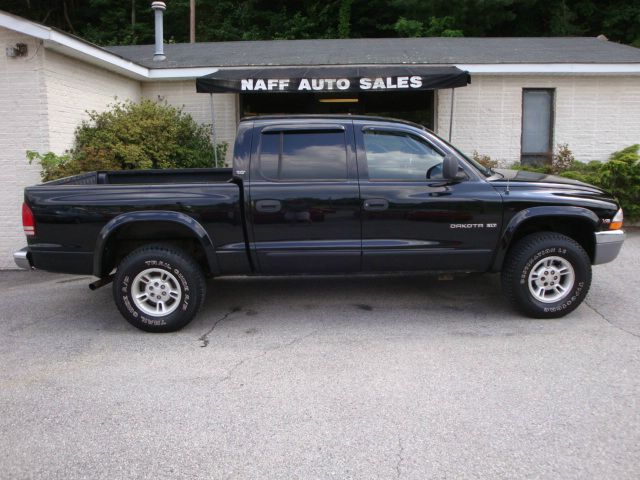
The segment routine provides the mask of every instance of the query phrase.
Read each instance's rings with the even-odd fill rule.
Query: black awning
[[[470,74],[455,67],[438,67],[409,65],[403,66],[338,66],[286,67],[270,67],[231,69],[221,69],[211,74],[196,79],[197,93],[231,93],[235,92],[254,93],[271,93],[370,92],[427,90],[462,87],[470,83]]]

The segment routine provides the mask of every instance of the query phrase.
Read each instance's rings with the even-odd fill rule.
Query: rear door
[[[260,273],[331,273],[360,271],[361,265],[361,242],[360,207],[352,124],[351,120],[334,122],[326,120],[308,120],[303,123],[258,123],[254,129],[248,191],[250,211],[250,245]]]
[[[450,182],[442,179],[442,162],[446,153],[453,153],[445,144],[410,126],[370,124],[357,120],[354,125],[357,147],[358,167],[360,174],[364,271],[457,270],[482,271],[488,269],[501,227],[501,197],[489,184],[477,176],[469,166],[465,181]]]

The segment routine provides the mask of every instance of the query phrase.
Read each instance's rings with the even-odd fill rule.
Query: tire
[[[176,248],[159,245],[150,245],[136,249],[123,259],[118,266],[114,277],[113,290],[114,300],[119,311],[130,324],[144,331],[157,333],[177,331],[189,323],[194,317],[204,302],[206,287],[204,275],[198,264],[186,253]]]
[[[502,287],[508,300],[519,312],[533,318],[558,318],[566,315],[576,309],[582,302],[586,296],[590,287],[592,275],[590,258],[581,246],[574,240],[564,235],[551,232],[541,232],[528,235],[517,242],[509,251],[502,270]]]

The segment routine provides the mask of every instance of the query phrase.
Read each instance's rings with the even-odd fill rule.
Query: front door
[[[457,182],[443,181],[442,166],[445,151],[442,144],[438,146],[416,129],[399,125],[395,127],[377,126],[358,121],[354,123],[356,136],[361,195],[363,251],[363,271],[457,270],[482,271],[489,267],[501,227],[501,196],[486,182],[469,174],[466,180]]]
[[[250,212],[250,244],[260,273],[330,273],[359,271],[361,267],[360,205],[353,137],[352,121],[310,120],[305,125],[267,122],[254,129],[250,176],[248,189]]]

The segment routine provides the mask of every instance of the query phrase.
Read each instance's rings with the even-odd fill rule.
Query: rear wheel
[[[203,272],[196,262],[187,254],[181,250],[160,245],[150,245],[138,249],[132,252],[119,263],[115,276],[113,286],[114,300],[120,312],[128,322],[140,329],[150,332],[169,332],[179,330],[191,321],[204,301],[206,287]]]
[[[564,316],[577,308],[587,295],[591,281],[591,262],[583,248],[572,239],[564,235],[551,232],[541,232],[526,236],[517,242],[508,253],[502,272],[502,283],[504,292],[509,300],[521,313],[534,318],[555,318]]]

